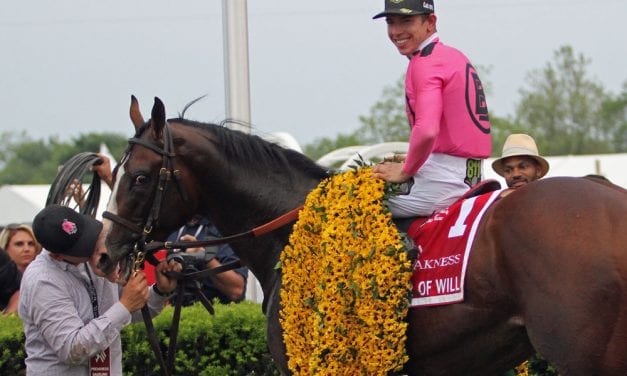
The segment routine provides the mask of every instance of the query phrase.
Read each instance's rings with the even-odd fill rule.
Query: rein
[[[156,192],[146,221],[142,227],[109,211],[105,211],[102,216],[140,236],[135,245],[136,252],[129,255],[136,271],[143,266],[144,259],[157,266],[158,261],[154,256],[155,252],[162,249],[169,250],[179,248],[201,247],[224,244],[239,240],[261,236],[284,226],[298,219],[298,213],[302,209],[302,205],[264,224],[244,232],[224,237],[198,241],[176,242],[148,242],[148,237],[152,231],[154,224],[158,222],[160,211],[164,198],[164,193],[170,181],[174,179],[178,191],[185,203],[189,202],[186,192],[182,189],[180,181],[180,170],[176,170],[174,158],[177,156],[174,152],[173,140],[167,120],[163,130],[164,148],[136,137],[128,139],[130,145],[137,144],[145,147],[155,152],[163,157]],[[182,282],[176,287],[179,291],[174,307],[173,323],[170,332],[170,341],[167,360],[164,360],[147,305],[141,309],[150,344],[160,365],[162,375],[170,376],[174,366],[176,339],[178,333],[184,286],[186,282],[203,278],[236,268],[241,265],[239,260],[213,268],[190,273],[171,272],[167,275]],[[211,303],[198,287],[196,291],[202,303],[210,314],[214,313]]]
[[[168,249],[185,248],[218,245],[249,238],[255,238],[280,228],[297,219],[299,211],[304,207],[302,205],[266,223],[247,231],[224,237],[198,241],[170,242],[153,242],[149,243],[144,246],[144,251],[148,253],[163,249]]]
[[[186,282],[193,281],[209,277],[241,266],[240,260],[236,260],[211,269],[207,268],[196,272],[187,273],[169,272],[167,276],[175,278],[180,282],[177,287],[178,292],[174,306],[173,322],[170,331],[170,341],[168,351],[167,364],[164,360],[146,305],[142,309],[142,314],[147,330],[149,340],[154,353],[161,366],[162,374],[166,376],[171,375],[170,370],[174,370],[174,358],[179,326],[183,295]],[[297,219],[299,212],[304,206],[300,206],[265,224],[259,226],[251,230],[230,236],[198,241],[172,242],[152,242],[144,246],[144,251],[139,252],[135,260],[135,267],[139,268],[145,258],[155,265],[157,261],[153,254],[158,250],[167,249],[197,247],[223,244],[238,240],[257,237],[278,229]],[[198,287],[194,288],[200,301],[210,314],[215,314],[211,303]]]

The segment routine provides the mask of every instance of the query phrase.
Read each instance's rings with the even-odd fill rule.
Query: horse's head
[[[137,244],[142,245],[149,240],[162,240],[178,226],[193,215],[198,199],[198,192],[183,162],[176,157],[175,148],[185,143],[184,138],[175,138],[175,132],[166,120],[165,108],[161,100],[155,98],[150,121],[145,122],[140,112],[137,100],[133,95],[131,102],[130,117],[136,129],[135,137],[129,139],[129,146],[115,171],[115,183],[106,213],[104,214],[107,231],[106,243],[107,253],[102,255],[98,263],[100,269],[107,274],[111,273],[119,263],[123,277],[127,276],[131,269]]]

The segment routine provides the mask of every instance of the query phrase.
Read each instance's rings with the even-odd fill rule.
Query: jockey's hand
[[[155,277],[158,289],[161,293],[165,294],[169,294],[173,292],[177,285],[177,279],[168,277],[165,273],[171,271],[178,272],[182,272],[182,265],[178,262],[174,260],[167,262],[165,260],[160,262],[157,266],[155,270]]]
[[[373,168],[373,178],[377,178],[382,179],[389,182],[396,183],[402,183],[412,178],[403,171],[403,163],[393,162],[381,162],[383,163],[376,164]]]

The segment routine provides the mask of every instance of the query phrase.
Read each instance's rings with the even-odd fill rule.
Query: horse
[[[455,304],[409,309],[406,348],[409,358],[403,372],[410,375],[497,375],[522,362],[537,351],[555,366],[562,375],[627,375],[627,220],[627,190],[586,178],[556,177],[536,181],[495,202],[486,212],[478,228],[467,271],[464,301]],[[306,195],[330,173],[305,156],[254,136],[220,126],[178,118],[166,120],[164,104],[156,97],[149,121],[145,121],[133,96],[130,113],[136,132],[117,168],[116,179],[108,209],[118,220],[105,220],[107,254],[100,259],[100,268],[107,273],[117,265],[128,268],[127,256],[134,252],[133,245],[148,233],[151,239],[163,239],[195,213],[206,215],[224,235],[240,233],[270,221],[303,204]],[[261,283],[264,295],[262,308],[267,318],[267,333],[269,350],[279,370],[290,375],[279,317],[280,308],[281,270],[274,268],[293,228],[290,224],[259,237],[238,240],[230,243],[235,252]],[[170,185],[159,185],[168,179]]]

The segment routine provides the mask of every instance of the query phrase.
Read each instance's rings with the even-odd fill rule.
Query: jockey
[[[409,192],[391,198],[388,204],[394,218],[402,218],[431,215],[435,211],[448,207],[482,179],[482,161],[491,154],[490,124],[484,90],[476,71],[463,53],[442,43],[437,34],[433,0],[385,0],[385,10],[372,18],[385,18],[389,38],[401,54],[410,59],[405,81],[406,109],[411,131],[407,155],[401,156],[393,161],[385,161],[373,167],[373,177],[396,183],[409,183]]]

